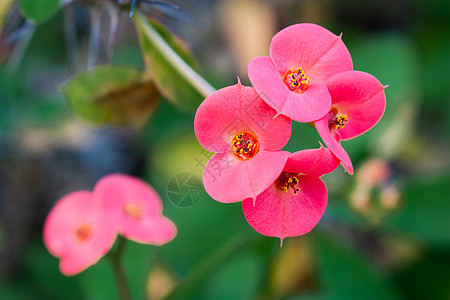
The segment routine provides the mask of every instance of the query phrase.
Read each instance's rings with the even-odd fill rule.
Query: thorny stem
[[[26,51],[34,35],[35,31],[35,27],[31,25],[26,30],[25,28],[26,32],[22,38],[18,39],[13,49],[6,66],[6,69],[13,73],[15,73],[18,69],[22,61]]]
[[[109,15],[109,20],[110,24],[109,25],[110,29],[109,36],[107,52],[106,57],[106,63],[110,64],[114,50],[114,46],[116,42],[118,32],[119,24],[119,12],[117,8],[111,4],[110,3],[106,3],[108,15]]]
[[[131,300],[130,295],[123,268],[120,262],[124,249],[126,240],[122,237],[119,236],[118,239],[119,239],[118,243],[117,248],[114,252],[111,252],[108,256],[113,265],[114,272],[115,276],[118,286],[120,297],[123,300]]]
[[[67,6],[63,8],[64,16],[64,25],[65,37],[66,49],[70,65],[71,70],[73,73],[77,73],[79,66],[78,56],[77,54],[78,46],[77,39],[75,22],[73,14],[73,8],[71,7]]]
[[[215,92],[215,89],[202,77],[189,66],[167,43],[150,24],[144,15],[137,12],[133,19],[135,23],[143,32],[148,39],[151,40],[153,45],[157,48],[158,52],[166,58],[171,64],[177,68],[183,77],[205,97],[206,97]]]
[[[90,22],[90,26],[89,47],[88,64],[88,68],[92,68],[98,64],[98,58],[100,43],[101,22],[100,15],[100,11],[95,7],[91,7],[89,10]]]

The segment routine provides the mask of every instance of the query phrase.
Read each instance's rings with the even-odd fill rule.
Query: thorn
[[[138,2],[138,0],[133,0],[131,6],[130,14],[129,16],[131,19],[133,15],[137,4]]]

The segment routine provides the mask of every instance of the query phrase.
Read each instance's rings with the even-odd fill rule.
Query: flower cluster
[[[156,191],[145,182],[137,178],[120,174],[112,174],[104,177],[97,183],[93,191],[78,191],[70,193],[58,201],[49,214],[45,222],[43,236],[45,244],[49,252],[60,259],[60,269],[63,274],[69,276],[77,274],[94,264],[110,250],[118,233],[128,239],[145,244],[162,245],[172,240],[176,235],[176,227],[171,221],[162,215],[162,203]]]
[[[335,170],[340,163],[348,173],[353,174],[353,166],[347,153],[341,145],[341,141],[351,139],[369,130],[380,120],[385,108],[384,86],[372,75],[354,70],[351,57],[341,38],[324,28],[314,24],[296,24],[283,29],[274,36],[270,46],[270,57],[256,57],[249,63],[248,74],[253,87],[245,87],[239,82],[235,85],[221,89],[206,98],[197,110],[194,123],[195,133],[201,145],[207,150],[215,153],[205,167],[203,178],[205,189],[212,198],[220,202],[227,203],[242,201],[244,214],[248,222],[255,230],[264,235],[278,237],[282,240],[286,237],[302,235],[310,231],[319,221],[325,210],[327,202],[327,189],[320,177]],[[318,149],[303,150],[292,154],[281,150],[291,137],[291,120],[313,124],[328,149],[322,146]]]

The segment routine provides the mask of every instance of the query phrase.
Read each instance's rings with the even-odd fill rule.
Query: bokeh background
[[[356,169],[354,177],[339,169],[323,178],[329,190],[329,204],[322,220],[314,230],[305,236],[286,239],[281,249],[279,240],[259,235],[245,222],[240,203],[225,205],[212,200],[194,178],[200,180],[208,155],[197,142],[193,129],[194,109],[181,109],[163,98],[141,128],[111,125],[96,126],[79,118],[63,95],[60,85],[76,74],[98,65],[112,64],[144,69],[144,60],[134,26],[124,6],[113,54],[109,52],[108,36],[111,19],[106,8],[106,1],[69,1],[51,18],[35,26],[25,22],[15,4],[5,20],[0,39],[0,299],[119,299],[111,265],[106,258],[79,275],[68,278],[59,273],[57,260],[48,253],[42,241],[42,225],[49,210],[61,196],[78,189],[91,189],[100,177],[111,172],[122,172],[144,178],[158,190],[164,203],[164,213],[176,223],[179,234],[174,241],[160,248],[127,242],[123,260],[134,299],[293,299],[450,299],[450,3],[446,0],[265,0],[172,0],[181,10],[144,4],[137,8],[167,27],[179,38],[178,43],[190,51],[194,68],[217,89],[235,83],[238,74],[244,84],[249,84],[246,72],[247,63],[255,56],[267,55],[271,37],[282,28],[295,23],[315,22],[342,36],[354,60],[354,68],[373,74],[386,86],[387,110],[380,123],[368,133],[344,144]],[[285,149],[292,151],[318,147],[319,135],[306,124],[293,123],[292,137]],[[187,202],[174,201],[174,191]],[[178,187],[169,184],[175,177],[178,181]],[[203,99],[192,99],[198,104]]]

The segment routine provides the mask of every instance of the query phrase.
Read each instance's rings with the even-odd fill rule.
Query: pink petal
[[[169,242],[174,239],[177,233],[177,230],[175,226],[168,218],[162,217],[147,217],[138,222],[129,218],[123,222],[123,228],[121,234],[125,237],[129,239],[139,243],[150,244],[159,246]]]
[[[104,210],[111,218],[115,220],[115,226],[120,234],[129,239],[140,243],[160,245],[164,244],[172,240],[176,235],[176,227],[170,220],[162,216],[162,203],[160,198],[156,191],[148,184],[144,181],[138,178],[121,174],[114,174],[103,177],[97,184],[94,190],[94,195],[103,205]],[[129,205],[133,206],[138,210],[134,215],[128,211]]]
[[[247,198],[255,198],[275,181],[281,173],[290,153],[285,151],[274,151],[276,152],[261,151],[251,159],[244,161],[238,158],[230,151],[214,155],[208,162],[203,173],[203,181],[206,191],[211,197],[217,201],[225,203],[229,203],[241,201]]]
[[[367,73],[358,71],[350,71],[335,75],[326,82],[328,88],[332,97],[333,106],[337,108],[340,113],[347,115],[348,119],[348,123],[341,129],[338,130],[342,140],[348,140],[364,133],[376,125],[381,118],[385,110],[386,102],[384,90],[385,88],[375,77]]]
[[[61,257],[61,272],[66,275],[73,275],[83,270],[96,263],[101,257],[107,253],[112,246],[116,237],[116,232],[113,224],[113,220],[103,213],[98,204],[91,193],[87,191],[78,191],[69,194],[58,201],[48,216],[44,225],[43,238],[46,246],[50,253],[57,257]],[[75,235],[76,228],[83,224],[88,224],[92,230],[91,236],[83,243],[76,240]]]
[[[316,177],[302,175],[298,176],[300,188],[299,194],[295,195],[290,192],[285,192],[276,188],[273,184],[266,190],[256,198],[255,205],[253,205],[253,201],[249,199],[243,201],[243,212],[249,224],[259,233],[268,236],[278,237],[282,240],[286,237],[299,236],[307,233],[312,230],[322,217],[326,208],[327,200],[327,192],[326,187],[322,180]]]
[[[197,138],[202,146],[207,150],[213,152],[220,153],[231,149],[231,143],[235,135],[243,131],[249,132],[255,135],[258,139],[260,143],[260,149],[267,150],[279,150],[286,144],[290,137],[291,129],[291,124],[289,119],[283,116],[276,117],[276,112],[267,105],[258,95],[252,87],[245,87],[238,82],[238,84],[221,89],[206,98],[197,110],[194,122],[194,127]]]
[[[318,149],[311,149],[299,151],[292,154],[288,159],[284,168],[283,172],[296,173],[300,173],[305,174],[311,176],[319,177],[325,174],[333,172],[337,167],[340,163],[340,160],[328,149],[322,146]]]
[[[161,215],[162,209],[162,204],[158,193],[146,182],[138,178],[122,174],[112,174],[104,177],[98,181],[94,189],[94,197],[98,198],[102,204],[105,212],[107,211],[110,216],[115,216],[112,218],[118,218],[124,214],[125,205],[130,202],[143,205],[144,211],[141,213],[146,216],[153,216],[157,217]]]
[[[90,266],[95,264],[97,261],[93,262],[91,261],[87,261],[86,257],[81,255],[78,259],[73,256],[68,256],[64,258],[61,258],[59,265],[60,270],[63,275],[68,276],[73,276],[83,271],[88,267],[85,266]]]
[[[312,84],[301,94],[290,91],[282,80],[282,75],[275,67],[269,57],[257,57],[250,62],[248,66],[248,74],[253,86],[264,101],[279,113],[299,122],[312,122],[322,117],[330,110],[331,104],[331,98],[325,85],[321,84]]]
[[[305,73],[310,79],[311,83],[323,82],[332,76],[341,72],[348,71],[353,69],[352,60],[350,55],[340,36],[335,35],[323,27],[313,24],[302,23],[304,24],[297,24],[287,27],[276,34],[273,38],[270,47],[270,56],[276,68],[282,73],[293,69],[302,68]]]
[[[325,144],[334,155],[340,160],[342,165],[347,172],[352,175],[353,173],[353,168],[352,163],[347,153],[336,138],[332,136],[328,126],[328,114],[319,120],[314,122],[315,127],[320,136]]]
[[[69,253],[61,258],[59,265],[60,270],[63,275],[68,276],[73,276],[83,271],[89,267],[97,263],[109,250],[99,255],[94,256],[88,247],[87,247],[76,253],[74,252]]]

